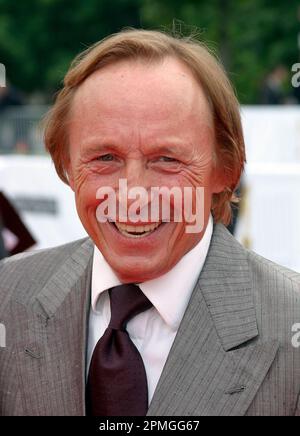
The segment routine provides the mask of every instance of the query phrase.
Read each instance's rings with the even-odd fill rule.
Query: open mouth
[[[160,222],[151,224],[135,226],[117,222],[113,222],[110,224],[113,224],[116,229],[123,235],[130,238],[140,238],[148,236],[157,230],[160,226],[164,224],[165,223]]]

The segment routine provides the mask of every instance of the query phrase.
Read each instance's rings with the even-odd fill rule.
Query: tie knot
[[[139,287],[133,284],[124,284],[111,288],[109,291],[111,310],[111,319],[108,327],[119,330],[125,330],[127,322],[132,318],[142,312],[152,307],[152,303],[148,299],[143,293]]]

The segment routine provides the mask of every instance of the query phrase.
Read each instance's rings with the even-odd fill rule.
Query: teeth
[[[133,237],[138,237],[145,236],[149,234],[155,230],[160,224],[161,223],[156,223],[148,225],[140,226],[135,226],[129,225],[122,223],[116,222],[114,223],[120,232],[126,236]]]

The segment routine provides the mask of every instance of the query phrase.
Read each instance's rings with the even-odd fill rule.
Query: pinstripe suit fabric
[[[300,415],[299,395],[300,389],[300,349],[292,346],[292,325],[300,322],[300,275],[277,265],[243,248],[222,225],[214,226],[212,241],[206,261],[180,326],[148,411],[148,416],[207,416],[241,416]],[[89,238],[57,248],[19,255],[0,263],[0,322],[6,327],[6,348],[0,348],[0,415],[85,415],[85,373],[88,313],[90,305],[90,291],[93,245]]]

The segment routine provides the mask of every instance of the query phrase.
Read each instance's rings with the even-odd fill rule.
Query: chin
[[[156,278],[163,274],[164,272],[161,267],[161,263],[157,265],[149,265],[149,258],[145,258],[137,260],[130,260],[125,263],[124,260],[120,259],[120,262],[116,262],[116,259],[109,259],[108,257],[107,261],[110,265],[122,283],[139,283]]]

